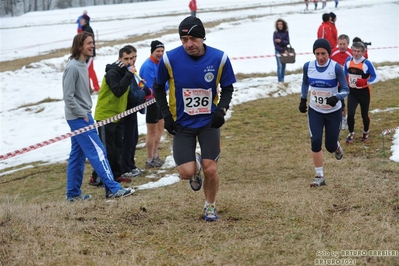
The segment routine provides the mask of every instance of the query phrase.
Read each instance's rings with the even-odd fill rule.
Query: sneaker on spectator
[[[316,176],[315,178],[310,185],[310,187],[317,187],[321,186],[326,185],[326,183],[324,177]]]
[[[343,149],[341,145],[340,145],[338,141],[338,147],[336,151],[334,153],[335,157],[337,160],[341,160],[343,156]]]
[[[140,169],[136,168],[134,169],[129,172],[127,172],[121,175],[121,177],[126,178],[126,177],[131,178],[136,177],[142,174],[142,171]]]
[[[91,176],[89,180],[89,185],[96,186],[100,186],[102,185],[102,181],[101,181],[100,177],[96,176],[98,177]]]
[[[164,164],[162,163],[161,163],[155,159],[154,159],[150,162],[147,161],[145,165],[146,167],[146,169],[154,168],[158,168],[162,166]]]
[[[361,141],[364,142],[366,142],[368,140],[369,136],[369,131],[365,132],[364,130],[363,135],[361,138]]]
[[[66,199],[67,201],[72,202],[76,201],[87,200],[91,198],[91,195],[89,194],[84,194],[86,195],[81,195],[73,197],[68,197],[67,195]]]
[[[147,161],[146,160],[145,167],[147,169],[156,168],[159,166],[153,161],[149,162]]]
[[[353,132],[351,133],[349,133],[346,140],[346,143],[350,143],[349,144],[353,142],[355,137],[355,133]]]
[[[220,218],[219,217],[216,212],[216,209],[214,205],[207,205],[209,206],[205,207],[205,221],[216,221]]]
[[[165,162],[164,160],[160,159],[161,158],[157,156],[156,158],[155,156],[153,160],[157,162],[161,167]]]
[[[196,154],[196,158],[197,172],[189,181],[189,183],[191,187],[194,191],[198,191],[201,189],[202,185],[202,179],[201,175],[202,165],[202,159],[200,155],[198,154]]]
[[[128,196],[134,193],[135,191],[133,189],[127,188],[128,189],[123,188],[119,189],[116,193],[112,194],[111,191],[106,188],[106,198],[119,198]]]

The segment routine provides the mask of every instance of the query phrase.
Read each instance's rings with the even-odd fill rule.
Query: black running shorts
[[[176,164],[181,165],[188,162],[195,161],[195,154],[197,143],[197,138],[199,143],[201,151],[201,155],[202,159],[208,159],[217,161],[219,157],[220,153],[220,129],[211,128],[209,124],[201,128],[196,129],[184,128],[179,126],[176,134],[173,138],[173,156]]]
[[[156,124],[159,120],[163,119],[162,113],[161,112],[157,104],[155,103],[148,106],[147,105],[146,116],[146,123],[151,124]]]

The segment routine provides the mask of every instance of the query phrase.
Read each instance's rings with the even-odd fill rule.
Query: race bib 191
[[[327,104],[327,98],[331,97],[332,96],[332,92],[331,91],[313,90],[312,89],[310,100],[312,105],[317,108],[324,109],[329,109],[333,108],[331,106]]]

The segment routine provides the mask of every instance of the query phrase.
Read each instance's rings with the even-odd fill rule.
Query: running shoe
[[[364,130],[363,135],[361,138],[361,141],[364,142],[366,142],[368,140],[369,136],[369,131],[365,132]]]
[[[136,168],[134,169],[129,172],[127,172],[121,175],[121,177],[125,178],[128,177],[126,178],[131,178],[139,176],[143,173],[142,172],[140,169]]]
[[[123,188],[119,189],[115,194],[111,193],[111,191],[106,188],[106,198],[119,198],[128,196],[134,193],[135,191],[133,189],[127,188],[128,189]]]
[[[154,168],[158,168],[162,166],[163,165],[163,161],[160,159],[158,160],[154,158],[151,162],[147,162],[145,163],[146,169]]]
[[[190,186],[194,191],[198,191],[201,189],[202,185],[202,179],[201,175],[202,165],[202,159],[200,155],[196,153],[196,157],[197,171],[196,175],[192,177],[189,181]]]
[[[310,185],[310,187],[319,187],[325,185],[326,185],[326,183],[324,177],[316,176],[315,178]]]
[[[353,132],[351,133],[349,133],[346,140],[346,143],[350,143],[349,144],[353,142],[355,137],[355,133]]]
[[[89,194],[84,194],[86,195],[81,195],[73,197],[68,197],[67,195],[66,200],[70,202],[78,201],[87,200],[91,198],[91,195]]]
[[[215,209],[214,205],[207,205],[209,206],[205,207],[205,221],[216,221],[220,218],[219,217],[216,212],[216,207]]]
[[[341,160],[343,156],[343,149],[339,143],[338,141],[338,147],[336,151],[334,153],[335,157],[337,160]]]
[[[161,166],[166,162],[164,160],[160,159],[160,157],[154,157],[153,160],[154,161]]]

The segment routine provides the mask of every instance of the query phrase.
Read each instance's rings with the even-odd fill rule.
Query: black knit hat
[[[162,47],[163,48],[164,48],[164,44],[161,42],[157,40],[155,40],[151,42],[151,54],[158,48]]]
[[[315,53],[315,50],[318,48],[322,48],[326,49],[329,55],[331,55],[331,47],[330,43],[325,39],[321,38],[319,39],[318,39],[314,42],[313,49],[313,53]]]
[[[189,35],[195,37],[204,39],[205,37],[205,30],[203,24],[201,20],[194,16],[191,16],[187,17],[180,23],[179,28],[179,33],[180,37],[184,36],[185,35]]]

